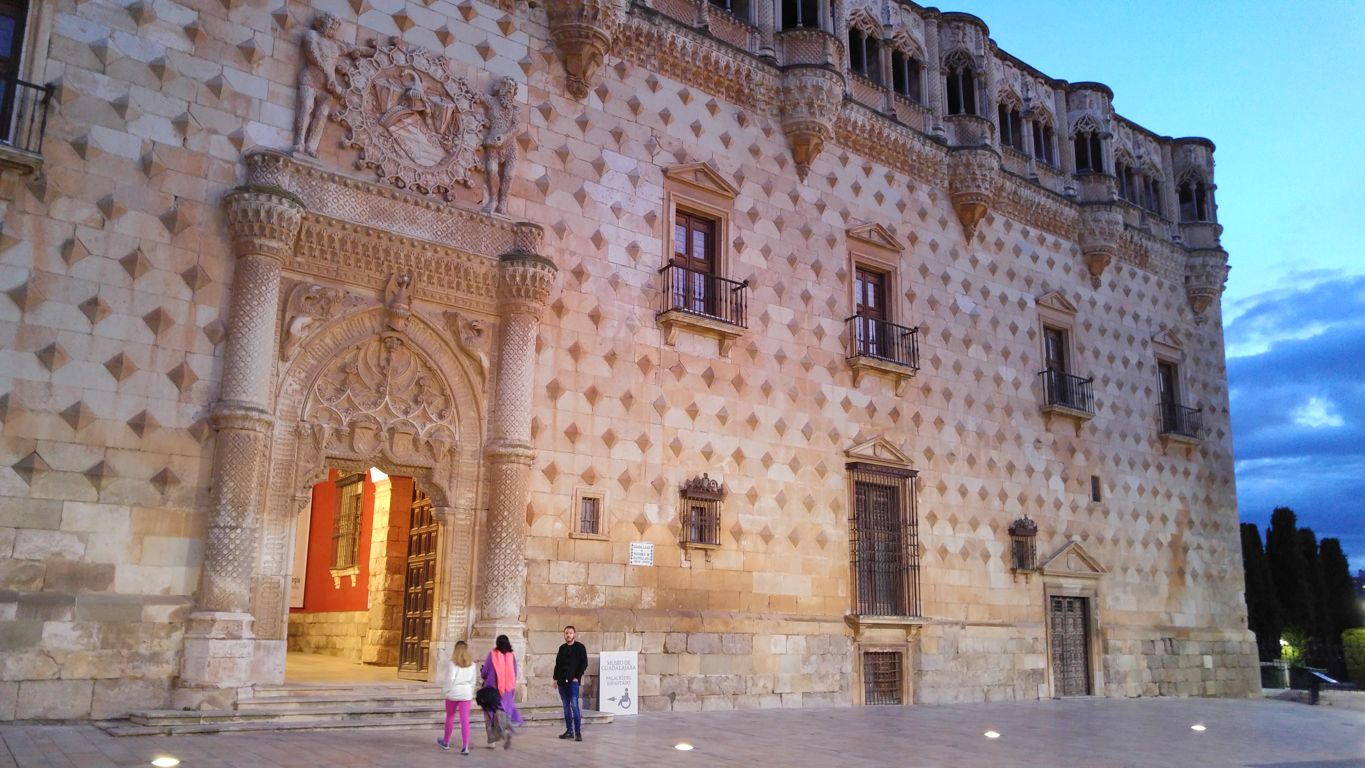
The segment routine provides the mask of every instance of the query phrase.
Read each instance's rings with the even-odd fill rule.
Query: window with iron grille
[[[709,478],[708,474],[705,473],[686,482],[681,486],[681,542],[686,545],[708,546],[715,547],[720,545],[720,519],[721,507],[724,496],[724,487],[720,482]]]
[[[572,535],[583,537],[604,538],[607,530],[607,526],[605,518],[605,509],[606,505],[604,495],[599,491],[584,489],[579,489],[575,491],[573,511]]]
[[[358,567],[364,483],[362,474],[355,474],[337,481],[338,497],[333,518],[332,554],[330,568],[334,571]]]
[[[869,651],[862,654],[863,658],[864,702],[867,705],[899,705],[903,703],[902,695],[903,687],[902,662],[903,654],[898,651]]]
[[[850,525],[851,556],[856,587],[856,612],[862,616],[919,616],[917,527],[914,506],[914,471],[857,463],[848,465],[853,487],[853,518]]]

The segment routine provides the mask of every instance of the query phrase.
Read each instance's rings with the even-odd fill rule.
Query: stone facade
[[[1219,299],[1227,269],[1214,202],[1212,142],[1160,136],[1114,113],[1107,86],[1055,80],[1001,51],[980,19],[889,0],[748,1],[739,16],[698,0],[428,1],[410,4],[188,1],[133,3],[34,3],[25,24],[23,79],[52,85],[42,144],[0,150],[0,719],[108,717],[147,707],[230,707],[247,688],[283,680],[295,518],[330,469],[408,476],[430,497],[440,530],[432,658],[460,639],[510,634],[541,697],[564,623],[574,623],[591,650],[640,650],[642,710],[1029,699],[1061,695],[1247,695],[1258,686],[1252,635],[1246,630]],[[900,489],[897,610],[866,610],[870,577],[858,575],[861,471]],[[678,211],[709,223],[715,244],[703,297],[670,266]],[[695,514],[682,486],[705,473],[719,482],[713,505]],[[879,318],[859,313],[865,273],[883,280]],[[653,544],[653,565],[628,565],[633,542]],[[1036,536],[1015,543],[1009,529],[1021,517],[1036,522]],[[597,499],[596,530],[583,530],[582,499]],[[869,321],[895,348],[869,345]]]

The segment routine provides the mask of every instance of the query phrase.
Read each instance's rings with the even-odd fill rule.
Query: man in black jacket
[[[558,650],[553,674],[561,699],[566,727],[566,731],[558,738],[582,741],[580,701],[579,702],[581,678],[588,668],[588,655],[584,645],[576,641],[576,629],[571,625],[564,628],[565,642]]]

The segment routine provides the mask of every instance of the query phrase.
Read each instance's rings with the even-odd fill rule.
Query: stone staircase
[[[236,709],[228,710],[151,710],[134,712],[126,719],[94,723],[109,735],[120,736],[258,732],[262,731],[348,729],[401,729],[438,727],[444,723],[444,704],[439,687],[432,684],[317,684],[256,687],[252,698],[240,700]],[[562,712],[559,706],[518,705],[528,726],[562,726]],[[584,723],[610,723],[613,715],[584,709]],[[476,732],[482,732],[482,711],[475,705],[472,718]]]

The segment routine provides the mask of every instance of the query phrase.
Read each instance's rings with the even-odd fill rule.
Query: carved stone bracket
[[[1191,308],[1197,316],[1196,322],[1202,321],[1205,310],[1222,296],[1229,269],[1227,262],[1227,253],[1220,249],[1202,249],[1189,252],[1186,263],[1185,284],[1187,297]]]
[[[993,148],[981,146],[977,147],[955,147],[949,151],[949,190],[953,207],[963,227],[965,238],[969,242],[973,239],[977,226],[991,208],[1001,181],[1001,158]]]
[[[1123,234],[1124,223],[1122,214],[1117,205],[1104,203],[1093,203],[1082,206],[1078,239],[1088,272],[1091,277],[1092,286],[1099,287],[1102,274],[1115,257]]]
[[[619,0],[557,0],[546,4],[552,42],[559,53],[565,69],[567,91],[575,98],[585,98],[595,85],[597,73],[611,49],[616,32],[620,25],[624,12]]]
[[[792,152],[799,178],[804,181],[815,158],[820,154],[826,141],[832,137],[835,123],[840,114],[845,84],[843,76],[836,70],[812,66],[793,66],[784,71],[782,76],[781,125]]]

